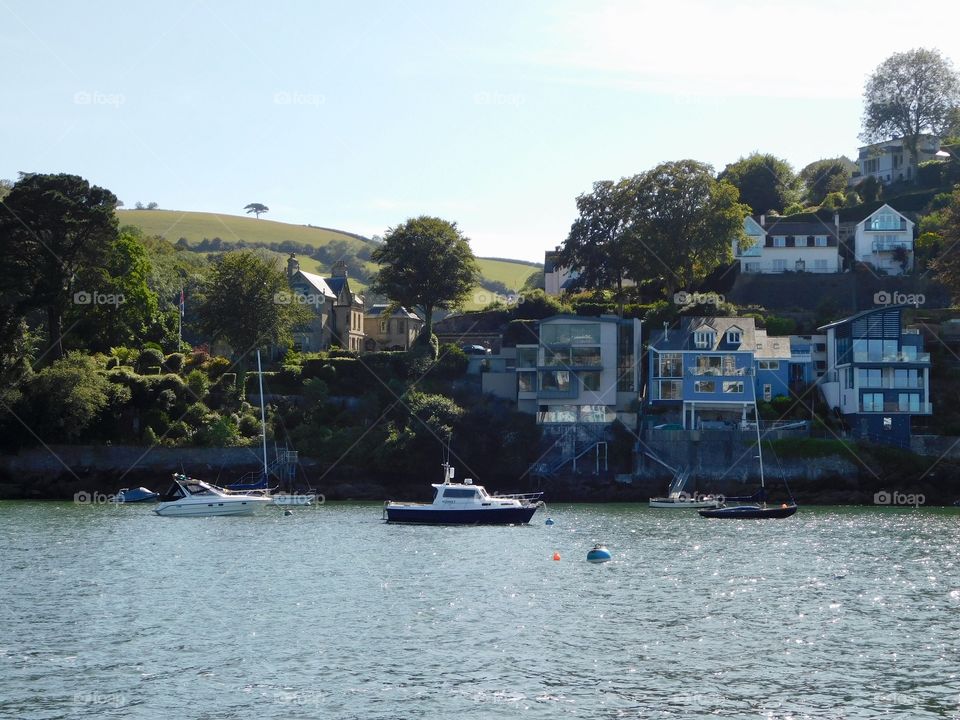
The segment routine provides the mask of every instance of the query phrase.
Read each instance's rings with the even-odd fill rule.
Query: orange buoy
[[[555,561],[559,561],[561,558],[560,553],[555,551],[552,557],[553,560]]]

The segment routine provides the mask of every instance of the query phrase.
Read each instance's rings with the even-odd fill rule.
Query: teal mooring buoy
[[[596,544],[587,554],[587,561],[593,563],[602,563],[610,561],[612,559],[612,555],[605,545],[601,544]]]
[[[545,525],[550,526],[554,525],[555,524],[553,519],[549,517],[548,517],[545,522]]]

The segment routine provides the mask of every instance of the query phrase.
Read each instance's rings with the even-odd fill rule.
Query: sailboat
[[[262,450],[262,475],[256,483],[247,483],[239,482],[226,486],[231,491],[258,492],[271,499],[273,505],[282,506],[310,506],[317,500],[317,494],[313,492],[302,493],[274,492],[269,486],[269,478],[270,474],[267,456],[265,409],[260,349],[257,349],[257,366],[259,385],[261,420]],[[291,456],[295,458],[297,454],[293,451],[282,451],[283,463],[289,464]],[[278,451],[278,462],[281,462],[281,451]]]
[[[697,510],[701,517],[719,519],[782,519],[792,516],[798,508],[791,494],[790,502],[779,505],[768,505],[766,501],[766,494],[762,446],[759,426],[760,421],[755,395],[754,400],[755,424],[760,472],[760,489],[754,496],[739,498],[726,498],[721,506],[716,508]],[[726,506],[726,500],[741,501],[748,501],[743,504]]]

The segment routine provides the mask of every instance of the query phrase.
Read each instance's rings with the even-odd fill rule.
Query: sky
[[[0,177],[15,180],[19,172],[68,172],[112,190],[128,207],[152,201],[167,209],[243,214],[249,202],[269,205],[268,219],[379,235],[410,217],[429,213],[458,223],[477,255],[535,260],[564,240],[576,214],[575,199],[596,181],[634,175],[667,160],[693,158],[718,169],[756,150],[786,158],[797,170],[816,159],[857,153],[864,80],[886,56],[915,47],[934,47],[960,65],[960,33],[950,31],[960,14],[954,1],[906,5],[900,0],[710,2],[705,0],[418,2],[53,2],[45,0],[0,0],[0,35],[6,67],[0,101]]]

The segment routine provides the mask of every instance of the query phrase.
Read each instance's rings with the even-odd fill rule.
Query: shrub
[[[141,351],[136,366],[137,370],[142,374],[147,374],[146,371],[158,368],[162,365],[164,358],[161,351],[154,348],[148,348]]]
[[[209,354],[204,348],[195,348],[186,359],[185,363],[187,368],[202,367],[209,359]]]
[[[207,363],[206,367],[208,375],[211,380],[216,380],[230,368],[232,364],[227,358],[219,357],[211,357]]]
[[[185,357],[183,353],[172,353],[166,356],[163,365],[164,370],[171,373],[178,373],[183,369],[185,361]]]
[[[775,316],[771,316],[766,319],[766,328],[768,336],[783,336],[792,334],[796,327],[796,322],[792,318],[788,318]]]
[[[186,383],[191,395],[198,400],[203,400],[206,396],[209,390],[210,383],[206,374],[200,370],[192,370],[187,376]]]
[[[106,364],[106,369],[111,370],[116,368],[120,366],[119,358],[113,356],[108,358]]]
[[[134,366],[139,358],[140,352],[141,351],[123,346],[119,347],[114,347],[110,349],[110,354],[117,358],[119,365]]]

